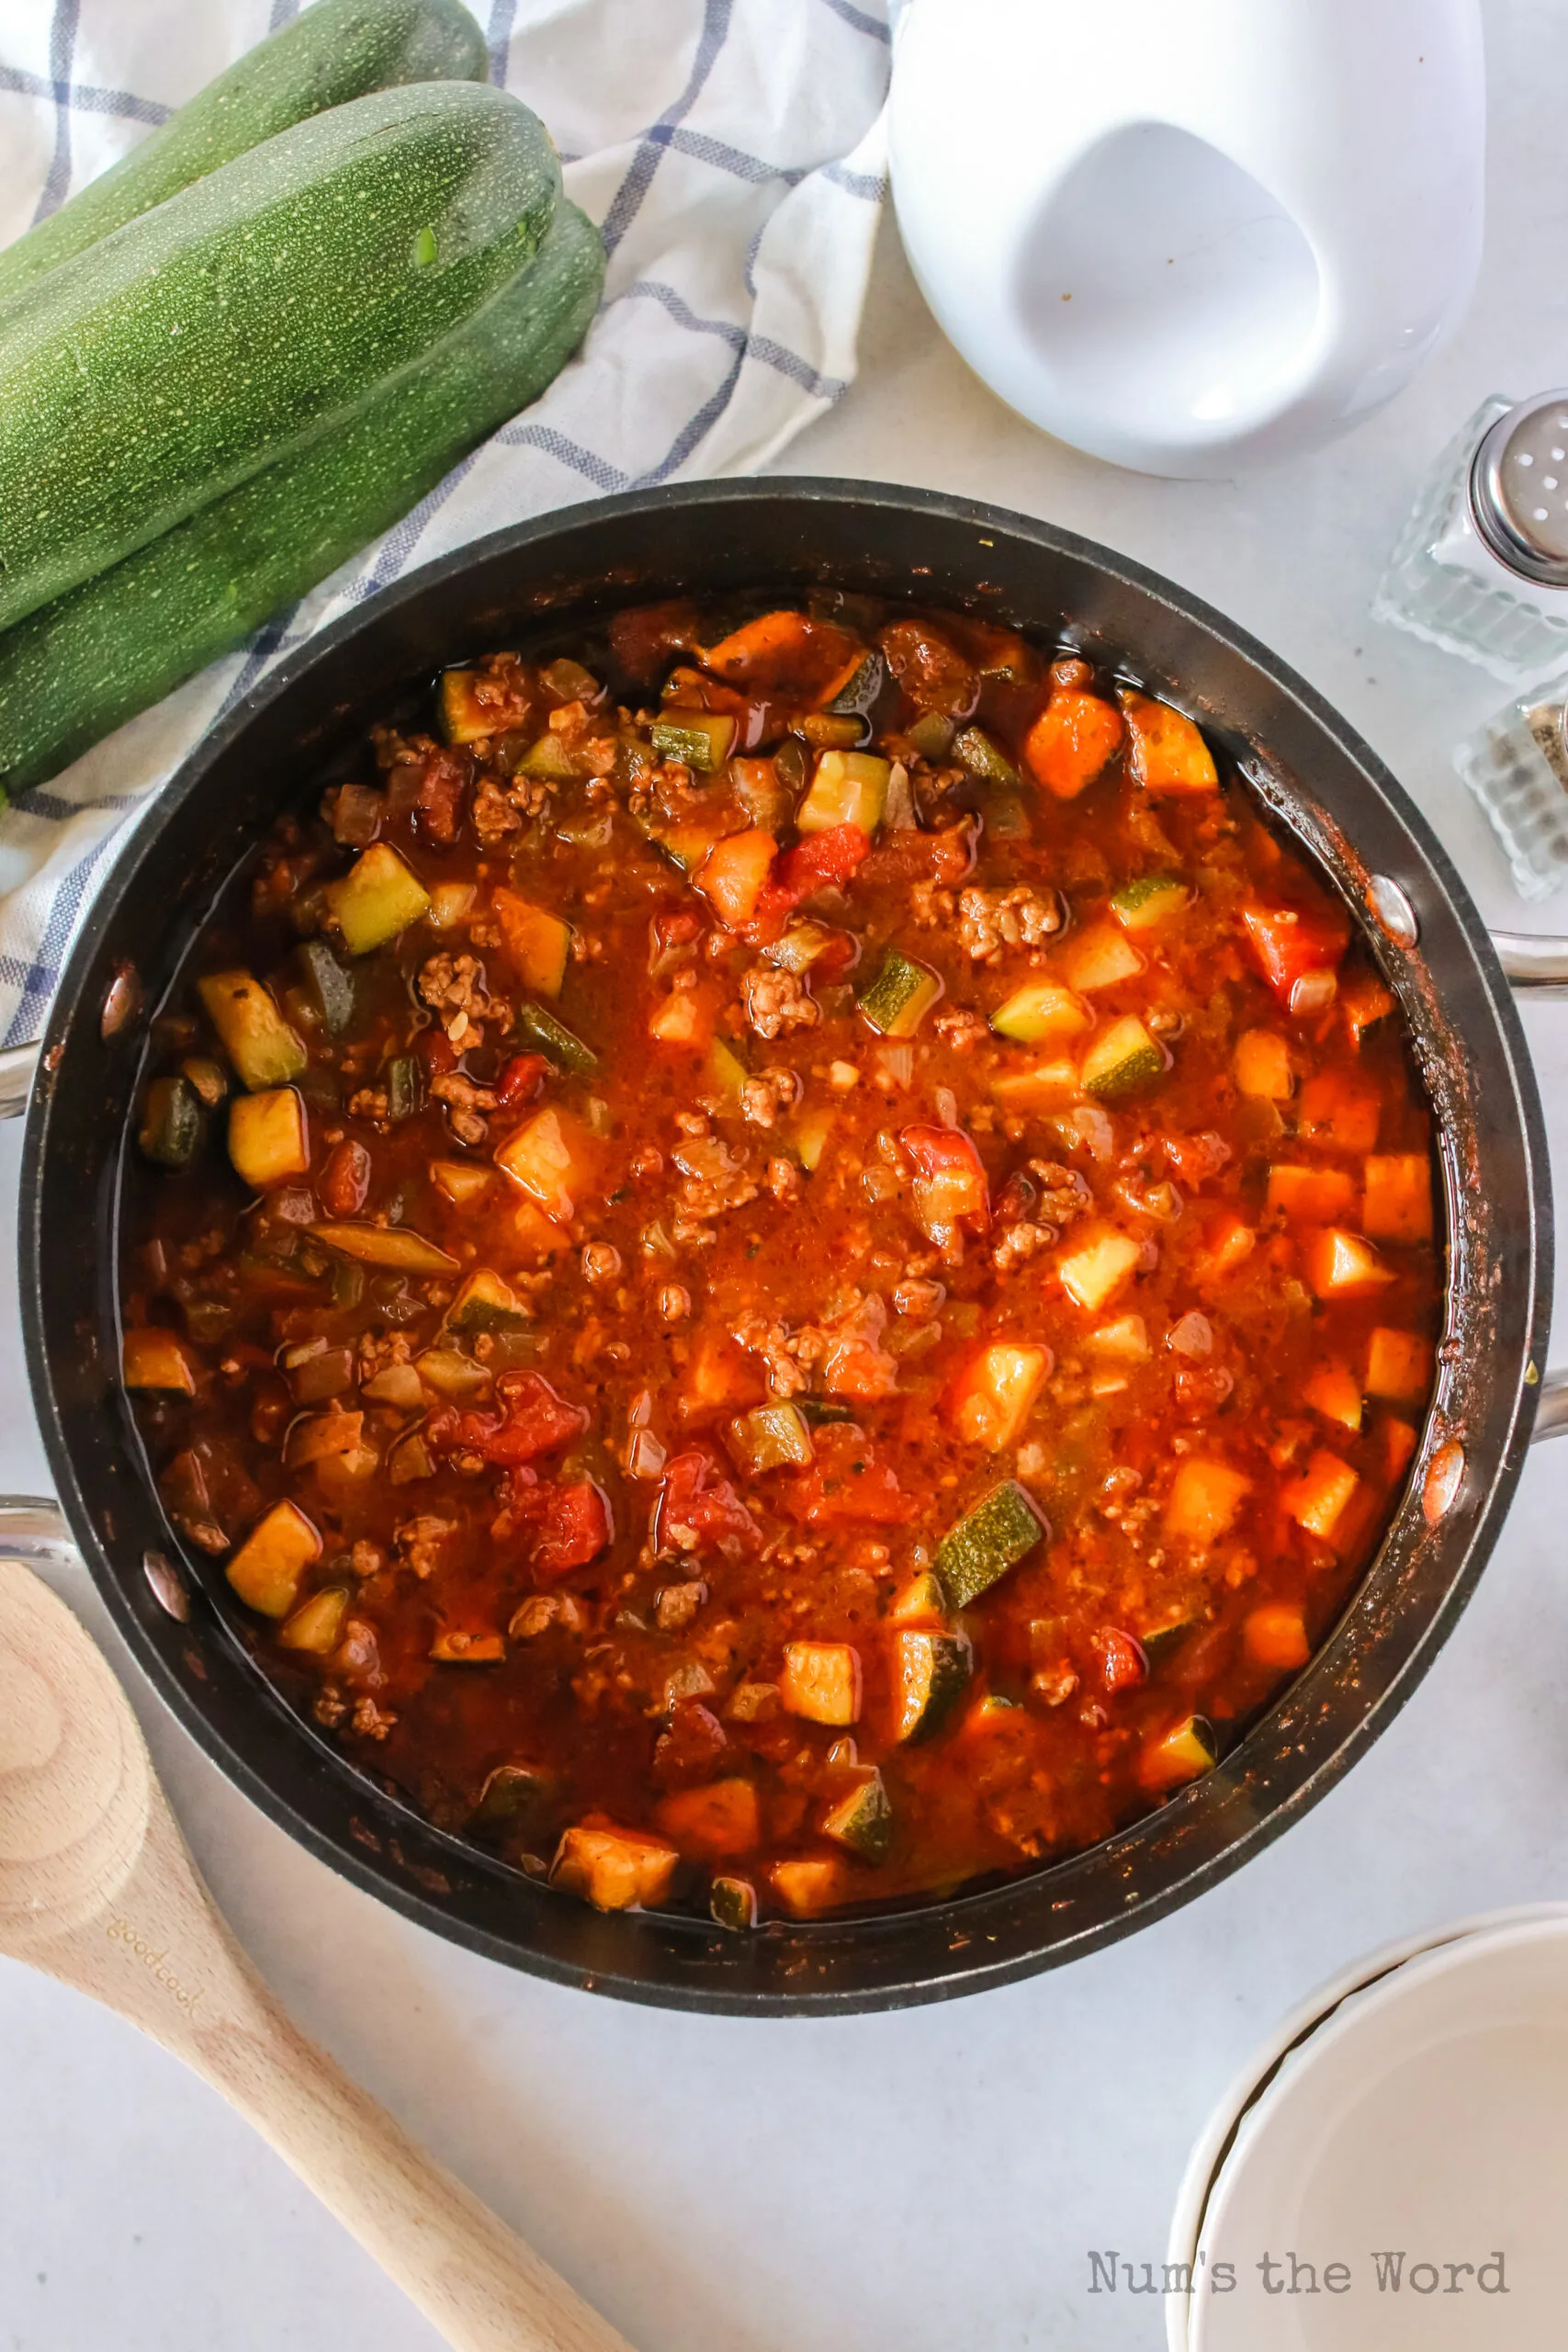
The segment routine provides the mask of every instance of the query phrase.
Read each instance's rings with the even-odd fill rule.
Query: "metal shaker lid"
[[[1491,427],[1477,447],[1471,467],[1469,491],[1472,517],[1479,537],[1492,554],[1512,571],[1537,584],[1568,589],[1568,390],[1559,390],[1534,397],[1513,407]]]

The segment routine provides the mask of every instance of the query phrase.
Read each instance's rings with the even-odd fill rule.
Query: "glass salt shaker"
[[[1509,861],[1515,886],[1526,899],[1545,899],[1568,883],[1568,673],[1526,692],[1454,751],[1454,764],[1484,811]]]
[[[1507,684],[1568,665],[1568,390],[1559,390],[1517,402],[1495,395],[1485,401],[1445,451],[1419,493],[1373,602],[1372,616],[1483,666]]]

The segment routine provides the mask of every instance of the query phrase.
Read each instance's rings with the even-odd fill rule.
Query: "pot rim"
[[[834,478],[781,476],[659,486],[562,508],[465,545],[381,591],[298,648],[247,693],[195,749],[141,820],[73,943],[51,1010],[24,1147],[21,1311],[29,1373],[52,1475],[83,1555],[119,1630],[176,1717],[231,1781],[317,1858],[423,1926],[510,1965],[636,2001],[739,2015],[839,2014],[948,1998],[1020,1979],[1094,1950],[1168,1914],[1231,1874],[1328,1792],[1406,1702],[1464,1608],[1500,1532],[1529,1442],[1551,1309],[1551,1210],[1542,1110],[1521,1027],[1496,954],[1446,852],[1383,763],[1312,686],[1216,609],[1134,560],[1043,521],[935,492]],[[1506,1434],[1485,1464],[1458,1565],[1385,1680],[1364,1695],[1357,1717],[1292,1787],[1220,1845],[1127,1901],[1126,1908],[1024,1949],[992,1931],[1000,1905],[1031,1902],[1047,1922],[1076,1871],[1130,1874],[1138,1852],[1164,1830],[1175,1836],[1207,1791],[1314,1682],[1333,1682],[1333,1657],[1383,1553],[1375,1555],[1340,1620],[1303,1672],[1214,1771],[1099,1844],[1004,1883],[907,1909],[816,1922],[773,1922],[749,1941],[824,1951],[835,1938],[917,1932],[943,1957],[859,1986],[747,1983],[740,1973],[671,1984],[620,1965],[610,1945],[604,1966],[569,1962],[446,1907],[420,1885],[305,1815],[209,1716],[152,1639],[96,1527],[63,1426],[45,1327],[40,1237],[53,1074],[73,1038],[73,1011],[87,998],[97,940],[135,888],[142,853],[252,726],[346,645],[484,565],[623,519],[683,509],[785,507],[868,511],[973,527],[988,548],[987,530],[1075,562],[1157,605],[1239,660],[1333,744],[1383,799],[1467,940],[1482,990],[1507,1048],[1507,1114],[1529,1164],[1531,1297]],[[389,1805],[349,1762],[333,1756],[350,1802]],[[464,1841],[424,1824],[433,1844],[452,1849],[470,1869],[502,1871]],[[577,608],[614,605],[615,583],[603,575],[584,585]],[[1451,1224],[1457,1179],[1445,1153]],[[389,1804],[412,1824],[423,1820],[412,1807]],[[621,1927],[659,1917],[618,1914]],[[1160,688],[1181,706],[1180,684]]]

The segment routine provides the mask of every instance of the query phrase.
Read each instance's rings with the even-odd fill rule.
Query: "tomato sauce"
[[[217,910],[154,1030],[122,1255],[125,1375],[170,1520],[294,1702],[436,1820],[602,1906],[694,1905],[728,1926],[943,1893],[1086,1847],[1201,1773],[1304,1664],[1343,1608],[1403,1489],[1429,1393],[1441,1298],[1435,1158],[1394,1004],[1337,904],[1184,716],[1085,665],[972,620],[840,599],[711,612],[669,605],[446,674],[280,821]]]

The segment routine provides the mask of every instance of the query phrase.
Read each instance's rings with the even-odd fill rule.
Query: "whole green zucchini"
[[[50,776],[118,725],[226,652],[408,511],[479,439],[543,391],[575,349],[595,311],[605,273],[599,232],[574,204],[561,202],[539,254],[513,282],[422,360],[300,453],[267,468],[125,560],[0,634],[0,800]]]
[[[485,85],[426,84],[359,98],[276,135],[59,266],[0,321],[0,628],[103,570],[344,415],[378,383],[427,351],[515,275],[541,243],[559,190],[559,166],[545,128],[522,103]]]
[[[318,0],[292,23],[252,49],[140,144],[47,219],[0,253],[0,302],[113,231],[286,128],[369,92],[420,82],[487,79],[484,35],[461,0]]]

